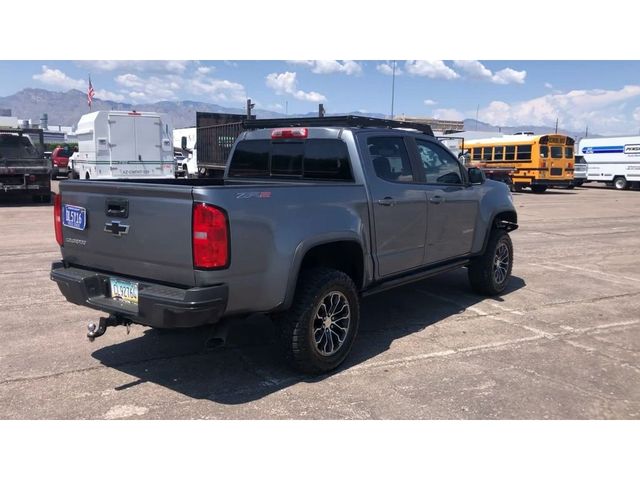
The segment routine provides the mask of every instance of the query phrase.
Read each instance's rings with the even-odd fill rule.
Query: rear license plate
[[[138,284],[136,283],[113,278],[110,278],[111,298],[119,300],[130,303],[138,304]]]
[[[84,230],[86,227],[86,209],[82,207],[64,204],[63,209],[62,222],[64,226],[74,229],[80,230]]]

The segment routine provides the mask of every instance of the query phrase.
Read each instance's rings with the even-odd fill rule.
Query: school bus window
[[[515,158],[515,146],[506,146],[505,155],[505,160],[514,160]]]
[[[531,159],[531,145],[518,145],[516,158],[519,160],[527,160]]]
[[[482,153],[481,151],[482,149],[478,147],[477,147],[473,149],[473,153],[472,158],[474,160],[481,160],[482,158]]]
[[[548,158],[549,153],[548,148],[549,147],[545,145],[541,145],[540,148],[540,157],[543,158]]]
[[[563,151],[562,153],[563,147],[559,146],[552,146],[551,149],[551,158],[556,158],[554,159],[563,158]]]
[[[565,147],[565,158],[572,159],[573,157],[573,148],[569,147]]]
[[[494,160],[499,161],[499,160],[503,160],[504,146],[496,146],[494,150]]]
[[[493,147],[484,147],[483,154],[483,160],[487,161],[491,161],[493,157]]]

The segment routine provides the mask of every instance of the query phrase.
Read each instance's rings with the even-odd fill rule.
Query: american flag
[[[89,75],[89,84],[87,94],[87,102],[90,109],[91,109],[92,101],[92,100],[95,95],[95,92]]]

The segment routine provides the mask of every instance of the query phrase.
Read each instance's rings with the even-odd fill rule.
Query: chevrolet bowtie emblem
[[[119,237],[128,233],[129,229],[129,225],[123,225],[118,221],[114,221],[105,224],[104,231],[108,233],[112,233],[114,235]]]

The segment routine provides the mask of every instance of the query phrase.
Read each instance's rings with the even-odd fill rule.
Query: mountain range
[[[26,88],[16,93],[5,97],[0,97],[0,109],[5,108],[11,109],[12,115],[22,119],[31,119],[33,123],[39,123],[43,113],[47,113],[49,125],[75,126],[82,115],[88,113],[86,93],[75,89],[64,92],[58,92],[34,88]],[[164,101],[146,104],[134,104],[104,100],[94,97],[92,110],[124,110],[151,111],[169,114],[175,128],[195,126],[196,111],[205,112],[243,114],[247,112],[241,108],[224,107],[216,104],[194,101]],[[536,133],[552,133],[556,128],[545,126],[496,126],[473,119],[464,119],[465,130],[474,130],[491,132],[514,133],[520,131],[532,131]],[[252,113],[259,118],[277,118],[286,116],[282,113],[261,109],[254,109]],[[339,113],[330,112],[336,115],[363,115],[371,117],[385,118],[385,114],[369,112],[349,112]],[[558,132],[575,137],[581,137],[584,132],[575,132],[559,129]],[[316,116],[317,112],[302,113],[294,116]]]

